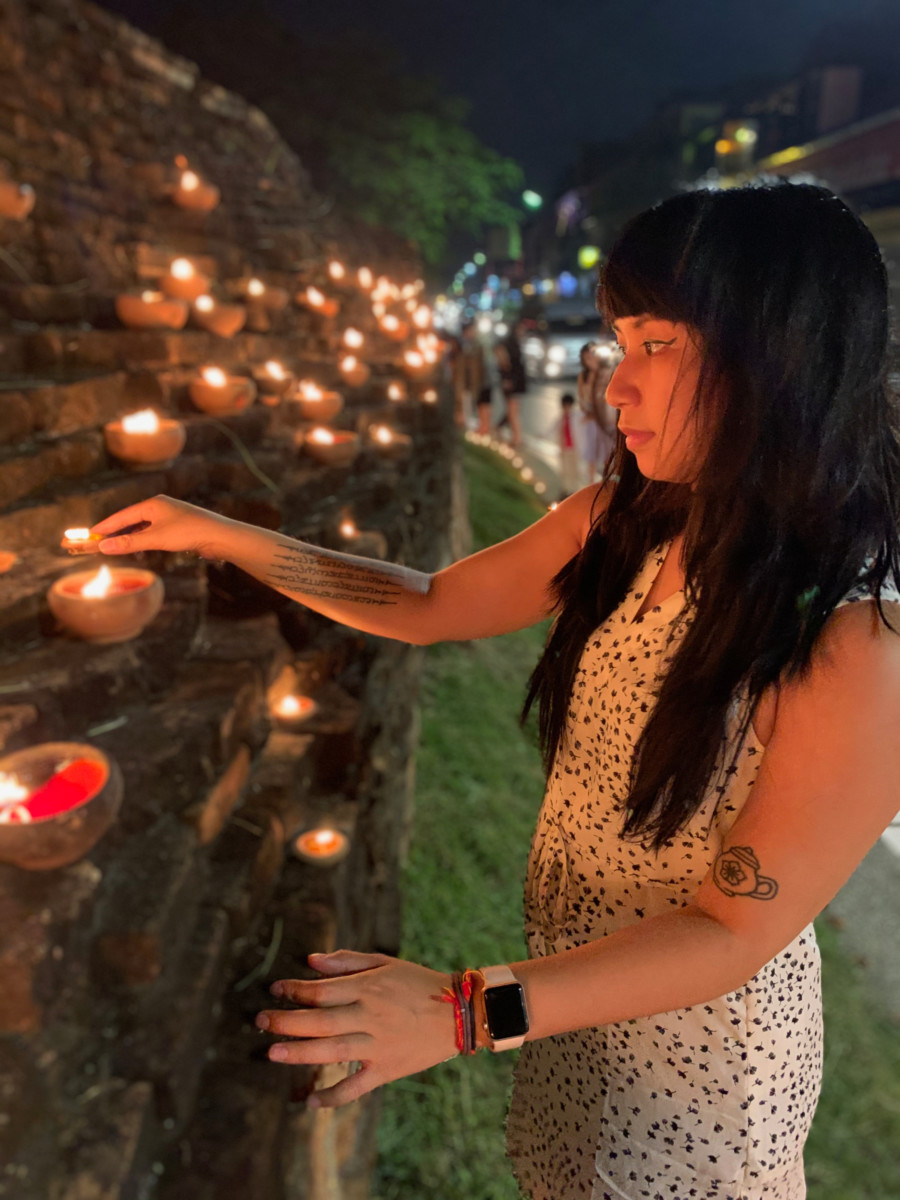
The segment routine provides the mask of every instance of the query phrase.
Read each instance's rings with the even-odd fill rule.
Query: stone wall
[[[51,741],[82,741],[104,750],[121,768],[125,794],[116,822],[83,859],[47,872],[0,863],[0,1196],[5,1200],[291,1200],[366,1196],[378,1099],[334,1113],[305,1110],[310,1073],[269,1064],[252,1022],[274,978],[302,974],[306,953],[345,944],[395,953],[399,937],[398,863],[409,819],[421,650],[355,633],[309,613],[229,567],[184,555],[144,554],[142,563],[163,577],[166,601],[158,617],[134,640],[102,646],[64,636],[50,615],[45,594],[52,580],[85,563],[60,551],[61,534],[160,491],[324,545],[341,546],[340,520],[351,516],[388,558],[431,571],[448,559],[454,474],[452,417],[426,378],[393,402],[387,386],[401,376],[401,346],[379,334],[369,296],[353,282],[339,289],[326,272],[332,256],[409,285],[418,269],[409,247],[341,222],[259,110],[200,78],[195,67],[99,9],[65,0],[5,0],[0,12],[0,155],[10,178],[33,186],[37,203],[25,219],[0,221],[0,754]],[[335,385],[342,330],[351,323],[366,334],[370,383],[344,390],[346,406],[333,425],[361,433],[362,451],[350,467],[318,466],[302,447],[305,424],[288,397],[215,418],[193,409],[187,387],[204,363],[247,374],[270,358],[323,385]],[[165,332],[124,329],[114,316],[117,293],[155,284],[178,254],[208,271],[219,300],[236,297],[252,275],[293,295],[310,283],[340,301],[339,315],[329,320],[291,302],[279,313],[251,306],[246,328],[228,340],[194,327]],[[109,456],[103,425],[146,405],[185,422],[186,447],[168,468],[132,471]],[[350,856],[334,867],[309,866],[290,854],[292,835],[324,820],[350,834]],[[270,689],[288,667],[320,708],[300,732],[283,728],[270,716]],[[180,210],[170,198],[179,156],[222,190],[222,203],[208,214]],[[375,420],[411,436],[409,453],[387,455],[367,433]]]

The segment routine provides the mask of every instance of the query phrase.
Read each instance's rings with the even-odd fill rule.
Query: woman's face
[[[645,314],[617,319],[611,326],[625,355],[616,367],[606,390],[606,401],[619,411],[618,428],[626,437],[626,446],[635,456],[638,467],[644,476],[655,480],[684,483],[692,481],[699,464],[700,444],[691,409],[700,373],[701,359],[697,337],[687,325]]]

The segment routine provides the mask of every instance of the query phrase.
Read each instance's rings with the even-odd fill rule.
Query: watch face
[[[499,986],[486,988],[483,994],[486,1020],[489,1034],[494,1041],[523,1036],[529,1029],[525,1004],[523,988],[518,982]]]

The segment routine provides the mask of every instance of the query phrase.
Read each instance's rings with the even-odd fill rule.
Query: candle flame
[[[317,401],[322,399],[323,395],[322,389],[315,384],[309,381],[301,381],[299,385],[300,390],[304,399],[308,400]]]
[[[363,345],[364,339],[364,335],[358,330],[351,327],[345,331],[343,339],[346,345],[353,348],[359,348]]]
[[[90,530],[87,528],[73,528],[65,531],[64,536],[66,540],[73,541],[86,541],[90,539]]]
[[[200,182],[199,178],[195,172],[189,170],[182,173],[180,185],[183,190],[190,191],[197,189]]]
[[[215,303],[212,297],[207,294],[205,294],[198,297],[195,302],[196,308],[202,312],[209,312],[213,310]]]
[[[428,403],[435,403],[438,398],[438,394],[435,388],[429,388],[423,394],[423,400]]]
[[[437,363],[437,355],[435,351],[430,349],[423,350],[422,356],[425,362],[432,364]]]
[[[350,538],[355,537],[358,531],[356,525],[352,520],[347,519],[342,521],[339,527],[340,533],[346,538]]]
[[[321,828],[305,832],[297,837],[295,843],[299,851],[308,855],[327,859],[339,854],[345,847],[347,843],[346,835],[337,830],[326,828]]]
[[[310,440],[318,444],[325,445],[329,445],[333,444],[335,440],[334,435],[331,431],[322,427],[317,427],[312,430],[308,436]]]
[[[265,286],[263,282],[257,278],[252,278],[247,285],[248,294],[254,296],[261,296],[265,291]]]
[[[265,369],[269,376],[277,380],[284,380],[286,377],[286,373],[282,364],[274,360],[271,360],[265,363]]]
[[[227,377],[225,373],[221,368],[215,367],[204,367],[201,373],[205,382],[215,387],[222,387],[226,385],[227,381]]]
[[[195,269],[192,263],[186,258],[177,258],[171,263],[170,272],[173,277],[180,279],[189,279],[193,277],[195,273]]]
[[[162,293],[150,290],[146,290],[141,293],[141,300],[146,303],[157,303],[163,300],[164,298]]]
[[[404,390],[400,384],[394,382],[389,385],[388,392],[389,399],[395,401],[400,401],[404,399]]]
[[[346,273],[344,265],[340,261],[334,260],[329,263],[329,274],[333,280],[340,280],[344,278]]]
[[[426,305],[420,305],[414,310],[412,318],[413,322],[419,329],[427,329],[431,323],[432,317],[431,309]]]
[[[410,367],[417,368],[424,365],[424,360],[422,354],[417,351],[408,351],[403,355],[406,362]]]
[[[368,267],[361,267],[357,274],[358,281],[360,286],[365,289],[370,289],[373,285],[373,275],[371,271]]]
[[[0,773],[0,824],[27,823],[31,822],[31,815],[23,802],[28,800],[29,789],[21,783],[17,776]]]
[[[352,355],[347,355],[340,361],[340,369],[345,372],[351,372],[355,370],[358,364],[356,356]]]
[[[399,326],[399,321],[397,317],[391,313],[382,318],[381,324],[383,329],[391,331],[397,330]]]
[[[375,302],[372,306],[373,313],[378,319],[384,316],[386,310],[385,305],[379,302]]]
[[[284,718],[291,719],[307,715],[315,708],[315,702],[309,697],[289,694],[280,698],[274,706],[274,710],[277,715]]]
[[[315,287],[309,286],[306,291],[306,297],[309,304],[314,307],[321,307],[325,301],[325,295]]]
[[[122,428],[127,433],[155,433],[159,431],[160,423],[157,414],[151,409],[147,409],[128,415],[122,418]]]
[[[413,297],[416,292],[415,284],[406,284],[401,291],[401,298],[406,299]]]
[[[114,579],[108,567],[104,564],[96,573],[81,589],[81,596],[88,598],[104,598],[109,594]]]
[[[387,426],[378,426],[374,429],[373,434],[375,440],[384,445],[390,444],[393,439],[392,431]]]

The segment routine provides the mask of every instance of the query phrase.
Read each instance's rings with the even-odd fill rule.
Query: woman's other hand
[[[197,506],[162,495],[159,495],[118,511],[92,527],[91,534],[104,537],[98,547],[101,553],[109,555],[125,554],[146,550],[187,551],[194,552],[205,558],[226,557],[223,547],[223,534],[230,523],[228,519]],[[143,528],[118,536],[111,536],[120,530],[138,525],[147,522]]]
[[[451,976],[413,963],[382,955],[340,950],[333,953],[309,955],[309,965],[326,978],[312,981],[280,980],[272,985],[271,992],[302,1007],[294,1010],[269,1010],[259,1013],[256,1024],[262,1030],[303,1040],[275,1043],[268,1052],[271,1060],[290,1064],[360,1063],[359,1069],[338,1084],[318,1092],[309,1101],[311,1106],[335,1107],[355,1100],[381,1085],[428,1068],[457,1054],[454,1006],[442,999],[443,988],[451,986]]]

